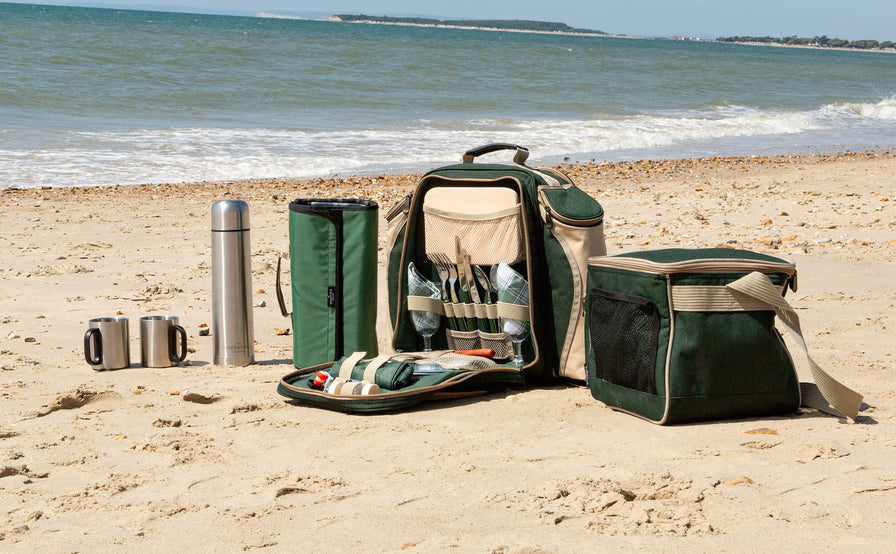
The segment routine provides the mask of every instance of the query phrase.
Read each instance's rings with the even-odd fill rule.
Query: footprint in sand
[[[89,390],[78,389],[72,393],[65,394],[56,398],[53,402],[36,413],[36,417],[42,417],[59,410],[66,410],[82,408],[87,405],[103,401],[105,403],[117,403],[122,400],[118,393],[111,391],[98,392]]]
[[[210,404],[218,402],[224,399],[224,397],[219,395],[206,395],[198,393],[193,392],[189,392],[182,395],[182,400],[199,404]]]
[[[544,522],[553,525],[568,524],[574,521],[583,529],[606,535],[630,536],[635,535],[677,536],[714,534],[719,532],[708,520],[703,512],[704,495],[715,488],[719,482],[696,483],[690,480],[679,480],[667,474],[659,476],[641,475],[623,483],[601,478],[596,479],[554,480],[543,483],[540,487],[508,493],[499,493],[485,498],[486,503],[531,513]]]

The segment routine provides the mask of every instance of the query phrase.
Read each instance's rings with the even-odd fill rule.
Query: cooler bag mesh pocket
[[[590,335],[597,377],[611,384],[655,395],[657,394],[656,375],[657,344],[660,326],[660,315],[655,304],[647,298],[594,288],[590,295]]]

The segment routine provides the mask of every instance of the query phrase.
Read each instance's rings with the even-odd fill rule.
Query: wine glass
[[[410,315],[414,328],[424,341],[424,352],[432,352],[432,337],[440,328],[442,314],[435,312],[423,310],[410,310]],[[408,268],[408,285],[409,295],[418,296],[441,299],[441,291],[436,285],[423,277],[417,270],[412,261]],[[417,372],[430,371],[434,370],[433,364],[418,364]]]
[[[528,282],[518,273],[503,261],[491,267],[491,282],[498,292],[498,300],[510,304],[529,307],[529,289]],[[502,329],[506,337],[512,342],[513,354],[511,365],[521,368],[526,364],[522,352],[522,343],[529,335],[531,322],[502,317]]]
[[[441,314],[425,311],[412,311],[412,321],[417,332],[423,337],[424,343],[424,352],[432,352],[432,336],[438,331],[440,324]]]
[[[529,335],[530,326],[529,322],[506,318],[502,318],[503,330],[504,334],[511,340],[513,349],[513,357],[510,364],[516,367],[521,368],[526,364],[522,352],[522,344]]]
[[[424,352],[432,352],[432,336],[438,331],[440,324],[441,314],[427,311],[411,311],[411,315],[412,321],[417,332],[423,337],[424,343]],[[436,364],[428,363],[417,363],[414,371],[414,375],[425,375],[438,372],[441,370]]]

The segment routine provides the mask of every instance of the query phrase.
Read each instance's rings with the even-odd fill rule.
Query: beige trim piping
[[[454,220],[463,221],[487,221],[512,216],[518,216],[520,212],[520,204],[518,203],[514,206],[491,212],[478,214],[463,213],[445,210],[425,205],[422,208],[423,213],[424,212]]]
[[[665,377],[665,404],[663,416],[657,423],[661,425],[665,423],[669,415],[671,403],[671,378],[670,373],[671,356],[673,348],[675,332],[675,327],[674,308],[672,298],[672,292],[671,277],[666,274],[667,295],[669,314],[669,335],[666,355],[665,358],[665,367],[664,371]]]
[[[566,376],[566,370],[569,354],[578,324],[581,307],[580,300],[584,295],[584,281],[578,261],[566,237],[555,229],[554,225],[549,225],[551,232],[563,250],[573,278],[573,288],[572,303],[569,320],[560,354],[559,364],[556,372],[557,376]]]
[[[661,274],[690,273],[735,273],[756,271],[764,273],[781,273],[792,275],[797,270],[792,262],[775,262],[759,260],[742,259],[714,258],[667,263],[657,262],[636,258],[618,256],[602,257],[590,257],[587,264],[598,266]]]

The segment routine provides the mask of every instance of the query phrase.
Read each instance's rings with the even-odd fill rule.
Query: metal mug
[[[127,317],[114,316],[97,318],[89,320],[88,329],[84,336],[84,348],[85,360],[94,370],[109,370],[126,368],[130,366],[129,343],[129,321]]]
[[[187,351],[187,337],[185,329],[178,324],[180,319],[176,316],[164,315],[140,317],[141,349],[141,362],[144,367],[170,367],[178,364],[186,359]],[[180,351],[178,354],[178,334],[180,338]]]

